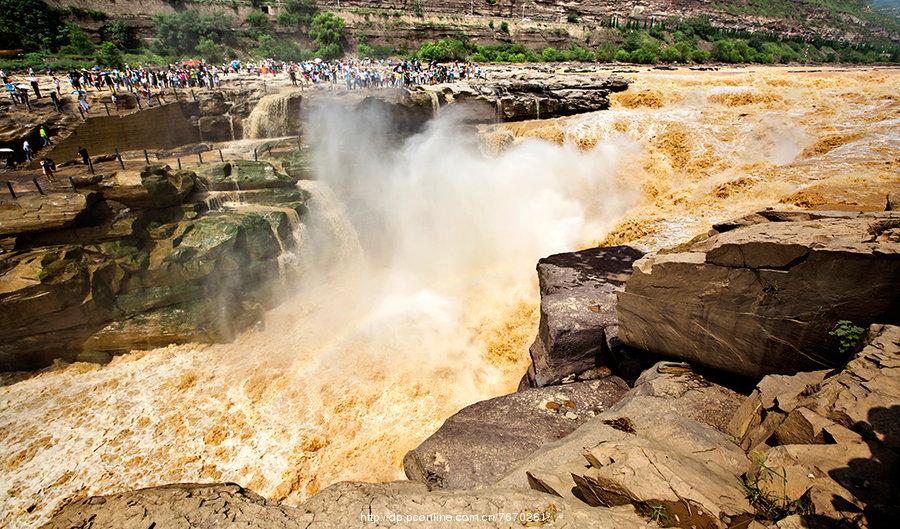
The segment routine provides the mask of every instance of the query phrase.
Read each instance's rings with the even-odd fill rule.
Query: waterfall
[[[536,119],[539,120],[540,118],[540,99],[536,97],[535,99],[536,115]]]
[[[268,95],[262,98],[254,108],[247,119],[247,125],[243,136],[248,139],[254,139],[271,138],[287,136],[298,133],[300,126],[300,108],[301,96],[294,92],[284,92],[276,94]]]
[[[437,93],[429,90],[428,94],[430,95],[432,103],[433,115],[435,117],[437,117],[440,111],[440,104],[439,97]]]
[[[323,237],[329,240],[328,250],[333,250],[337,257],[344,261],[358,261],[362,259],[363,252],[358,233],[351,221],[345,206],[327,184],[312,180],[299,180],[298,187],[310,193],[311,197],[309,204],[315,226]]]

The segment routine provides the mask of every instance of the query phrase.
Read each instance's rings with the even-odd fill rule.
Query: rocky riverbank
[[[46,527],[212,527],[217,519],[253,527],[341,527],[404,526],[427,515],[471,515],[476,527],[512,527],[519,522],[479,516],[500,512],[519,513],[538,527],[702,527],[707,528],[888,527],[900,504],[891,484],[898,470],[897,441],[900,351],[897,280],[900,273],[900,216],[895,212],[861,214],[768,211],[716,226],[703,240],[646,255],[623,246],[552,256],[538,263],[542,296],[541,329],[531,352],[534,363],[519,392],[474,404],[456,414],[404,460],[410,483],[332,485],[295,509],[268,502],[235,485],[175,485],[82,500],[64,507]]]
[[[56,359],[105,361],[113,354],[174,343],[224,341],[258,321],[282,277],[280,259],[302,242],[300,234],[310,194],[297,187],[297,179],[280,173],[268,162],[234,161],[201,166],[197,171],[179,171],[165,165],[150,165],[141,170],[125,170],[72,177],[76,191],[28,195],[0,204],[0,245],[5,249],[0,270],[0,310],[7,315],[0,324],[0,370],[40,369]]]

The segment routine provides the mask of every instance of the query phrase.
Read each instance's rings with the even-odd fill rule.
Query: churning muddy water
[[[0,526],[35,527],[66,499],[174,482],[234,481],[270,498],[294,503],[339,480],[390,480],[402,478],[402,457],[462,406],[514,390],[527,365],[527,348],[536,331],[538,298],[534,266],[540,256],[597,244],[635,243],[648,249],[683,242],[707,230],[710,224],[769,206],[878,210],[888,189],[900,186],[900,70],[793,73],[786,69],[768,68],[733,72],[650,72],[637,74],[629,91],[613,95],[612,110],[569,118],[485,127],[479,136],[457,126],[451,112],[400,145],[385,140],[376,115],[350,116],[333,109],[309,141],[316,153],[316,182],[302,183],[312,192],[312,221],[298,259],[303,271],[287,301],[268,314],[265,322],[228,345],[176,346],[119,356],[106,366],[80,363],[56,368],[0,389]]]

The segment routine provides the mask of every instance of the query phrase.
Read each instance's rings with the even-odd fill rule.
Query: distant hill
[[[329,0],[315,2],[323,9],[344,12],[368,13],[375,19],[383,13],[415,14],[427,19],[442,19],[452,25],[455,21],[461,28],[467,25],[465,19],[475,17],[508,20],[542,22],[564,22],[577,20],[580,24],[598,24],[612,17],[637,20],[676,18],[708,17],[713,24],[737,30],[773,32],[785,36],[814,37],[855,42],[865,42],[881,39],[900,41],[900,24],[895,16],[900,0],[577,0]],[[110,17],[131,20],[135,26],[147,28],[151,15],[185,9],[205,11],[218,9],[236,15],[236,20],[243,20],[248,11],[261,9],[276,17],[285,0],[115,0],[48,0],[49,4],[105,13]],[[415,40],[415,32],[409,32],[408,37]]]

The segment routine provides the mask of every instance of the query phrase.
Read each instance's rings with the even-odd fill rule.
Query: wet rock
[[[576,375],[606,363],[604,355],[605,329],[616,325],[616,292],[622,289],[631,272],[632,264],[644,254],[640,251],[626,246],[619,246],[552,255],[539,261],[537,267],[541,293],[541,316],[538,336],[529,350],[532,360],[528,375],[530,385],[535,387],[558,384],[571,375]]]
[[[438,108],[444,106],[453,106],[456,113],[464,121],[475,123],[492,123],[498,121],[516,121],[532,119],[545,119],[607,109],[609,105],[608,93],[626,90],[629,84],[625,79],[615,76],[599,79],[583,75],[559,75],[551,76],[531,76],[525,81],[509,77],[497,80],[447,83],[435,86],[417,86],[411,90],[412,97],[424,92],[431,98],[423,98],[421,103]]]
[[[194,173],[183,171],[173,172],[168,166],[152,165],[145,168],[141,173],[141,184],[147,189],[152,206],[156,208],[163,208],[181,203],[184,198],[190,193],[194,186]]]
[[[50,231],[73,226],[77,223],[79,218],[84,216],[99,197],[95,194],[89,193],[53,193],[48,195],[25,195],[14,201],[5,201],[0,204],[0,237],[4,237]]]
[[[292,187],[296,185],[297,179],[277,172],[271,163],[261,161],[243,160],[236,160],[223,163],[206,164],[197,169],[197,176],[206,190],[213,191],[241,191],[272,188]]]
[[[198,125],[200,133],[200,138],[204,141],[211,141],[213,142],[234,140],[230,117],[218,115],[219,116],[203,116],[198,119]]]
[[[119,210],[102,224],[51,232],[19,241],[24,247],[5,254],[0,272],[0,312],[16,316],[0,319],[0,332],[5,337],[0,346],[0,370],[35,369],[49,364],[55,359],[104,361],[112,354],[188,341],[226,341],[258,319],[260,301],[273,299],[280,275],[278,257],[285,248],[293,246],[290,212],[298,221],[305,194],[299,191],[284,197],[267,197],[275,203],[281,198],[291,200],[283,206],[258,206],[260,211],[245,212],[225,211],[200,215],[195,204],[137,211]],[[179,197],[186,192],[184,186],[169,180],[171,173],[164,173],[153,196]]]
[[[224,95],[221,92],[212,91],[203,93],[199,101],[199,109],[202,115],[207,116],[220,116],[228,113],[231,106],[231,104],[225,101]]]
[[[551,387],[530,389],[476,403],[463,409],[445,421],[441,428],[404,457],[404,468],[409,479],[427,484],[430,489],[456,489],[486,486],[495,482],[505,475],[520,461],[546,443],[558,440],[573,431],[593,415],[601,413],[617,402],[629,390],[624,381],[615,376],[602,379]]]
[[[870,234],[874,226],[883,226],[893,213],[833,215],[808,221],[769,221],[737,227],[691,246],[686,252],[652,254],[635,263],[634,272],[618,298],[619,334],[623,344],[752,378],[774,373],[792,373],[840,366],[846,359],[830,332],[841,319],[865,326],[878,321],[892,323],[900,317],[895,309],[900,303],[900,290],[894,287],[900,280],[900,243]]]

